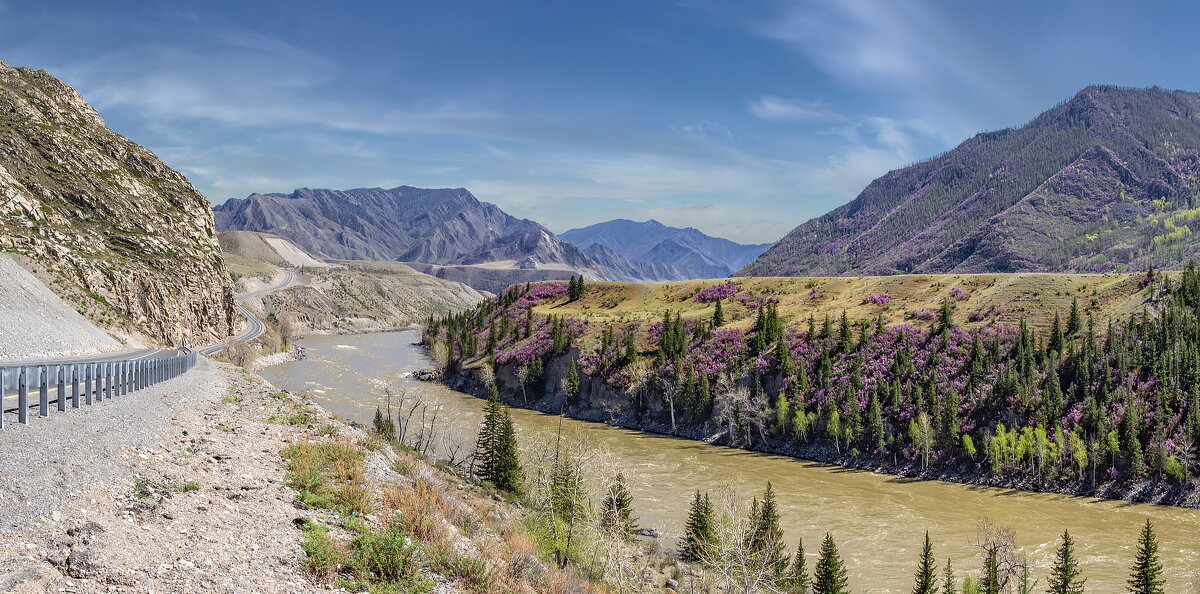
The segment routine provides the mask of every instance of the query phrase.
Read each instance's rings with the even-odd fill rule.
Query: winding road
[[[262,296],[300,284],[293,269],[280,269],[285,275],[281,283],[276,285],[241,295],[235,298],[235,306],[247,322],[247,327],[242,333],[223,342],[205,347],[197,348],[198,352],[205,355],[214,355],[233,343],[249,341],[261,335],[266,330],[263,322],[255,317],[251,312],[242,305],[244,301]]]
[[[301,284],[294,269],[279,269],[285,275],[281,282],[275,285],[235,297],[235,306],[239,312],[247,321],[246,329],[239,334],[219,343],[197,348],[197,352],[206,355],[216,354],[234,342],[248,341],[258,337],[265,331],[265,325],[241,304],[246,300],[264,296],[273,292]],[[81,355],[46,359],[0,360],[0,366],[5,367],[48,365],[71,363],[131,360],[169,356],[177,353],[179,349],[167,348],[135,348],[99,354]]]
[[[300,284],[294,269],[279,269],[285,275],[281,282],[275,285],[235,297],[235,306],[247,322],[246,330],[223,342],[195,349],[202,355],[214,355],[233,343],[248,341],[258,337],[265,331],[265,325],[241,304],[246,300],[259,297]],[[0,367],[11,367],[53,365],[76,363],[135,360],[171,356],[179,353],[179,349],[165,348],[141,348],[124,350],[101,354],[83,355],[48,359],[10,360],[0,361]],[[8,389],[0,380],[0,415],[7,413],[8,402],[17,398],[15,389]],[[53,402],[57,405],[59,396],[57,386],[52,384],[48,390],[53,396]]]

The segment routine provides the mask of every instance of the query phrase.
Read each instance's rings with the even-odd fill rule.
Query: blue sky
[[[1189,3],[1150,5],[1099,2],[807,1],[576,1],[232,2],[0,1],[0,60],[48,70],[78,88],[114,129],[155,151],[170,165],[184,172],[214,203],[253,192],[289,191],[295,187],[462,186],[518,216],[533,218],[557,232],[613,218],[654,219],[745,242],[772,242],[796,225],[846,202],[885,171],[951,148],[976,131],[1019,125],[1092,82],[1200,90],[1194,27],[1200,15]]]

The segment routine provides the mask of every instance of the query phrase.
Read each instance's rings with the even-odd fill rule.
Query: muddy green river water
[[[905,479],[824,465],[780,456],[766,455],[569,419],[562,426],[619,459],[628,468],[640,525],[661,530],[663,546],[674,547],[694,491],[733,487],[744,496],[758,495],[770,480],[779,498],[783,529],[790,540],[803,537],[813,565],[820,540],[827,531],[832,533],[846,561],[854,592],[906,592],[912,589],[912,576],[924,531],[929,530],[939,564],[949,555],[959,573],[978,570],[982,562],[976,547],[978,521],[985,517],[1015,530],[1017,543],[1028,555],[1043,592],[1059,535],[1068,527],[1076,542],[1089,592],[1122,592],[1140,526],[1149,517],[1155,524],[1170,592],[1200,592],[1200,511],[1186,509]],[[412,331],[366,335],[314,337],[301,340],[308,359],[270,367],[261,374],[280,387],[309,394],[315,402],[347,420],[369,424],[376,406],[384,401],[383,386],[390,384],[432,405],[441,404],[440,415],[451,431],[446,440],[472,441],[483,401],[442,386],[399,377],[404,373],[432,366],[423,349],[413,344],[419,337]],[[519,432],[551,431],[560,423],[559,417],[513,408],[513,416]]]

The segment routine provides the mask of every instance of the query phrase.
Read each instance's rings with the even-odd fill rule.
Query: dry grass
[[[912,312],[924,309],[936,312],[955,286],[965,292],[962,300],[953,300],[955,321],[964,324],[998,322],[1016,323],[1023,318],[1034,328],[1048,328],[1056,312],[1066,315],[1074,298],[1078,298],[1081,308],[1103,320],[1110,316],[1117,319],[1141,310],[1146,296],[1137,286],[1142,274],[1061,274],[1023,273],[1013,274],[902,275],[867,277],[763,277],[651,283],[589,283],[585,298],[569,303],[565,296],[535,308],[535,312],[603,322],[651,322],[660,320],[665,311],[675,311],[684,317],[705,318],[712,315],[713,305],[693,301],[692,296],[702,288],[731,280],[738,283],[742,292],[756,297],[773,296],[779,301],[779,313],[785,324],[802,325],[810,315],[819,321],[827,315],[835,319],[844,311],[851,320],[872,320],[881,314],[887,323],[929,324],[909,317]],[[727,325],[738,327],[751,326],[756,311],[734,299],[723,301]],[[885,293],[894,296],[885,306],[865,302],[869,295]],[[996,312],[975,322],[967,321],[971,313]]]

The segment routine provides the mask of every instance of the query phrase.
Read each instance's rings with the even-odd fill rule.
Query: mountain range
[[[515,218],[493,204],[480,201],[466,189],[426,189],[404,186],[388,189],[377,188],[344,190],[299,188],[291,193],[254,194],[213,207],[218,231],[254,231],[282,236],[315,256],[329,259],[409,262],[418,270],[440,277],[464,282],[478,289],[495,292],[512,283],[566,278],[578,274],[594,280],[646,281],[724,277],[754,259],[768,244],[748,246],[708,236],[694,229],[677,229],[652,220],[644,223],[619,220],[570,231],[560,238],[535,221]],[[583,249],[570,238],[577,238],[587,249]]]
[[[630,280],[682,280],[726,277],[739,270],[766,250],[772,244],[739,244],[726,239],[711,237],[693,228],[677,228],[667,226],[655,220],[640,222],[623,219],[618,219],[564,232],[559,236],[583,248],[587,254],[610,271],[614,277],[626,277]]]
[[[874,179],[852,202],[800,225],[741,271],[740,275],[767,276],[972,272],[1094,272],[1143,268],[1151,264],[1179,268],[1200,254],[1200,209],[1196,209],[1200,190],[1200,94],[1181,91],[1092,86],[1020,127],[978,134],[947,153]]]

